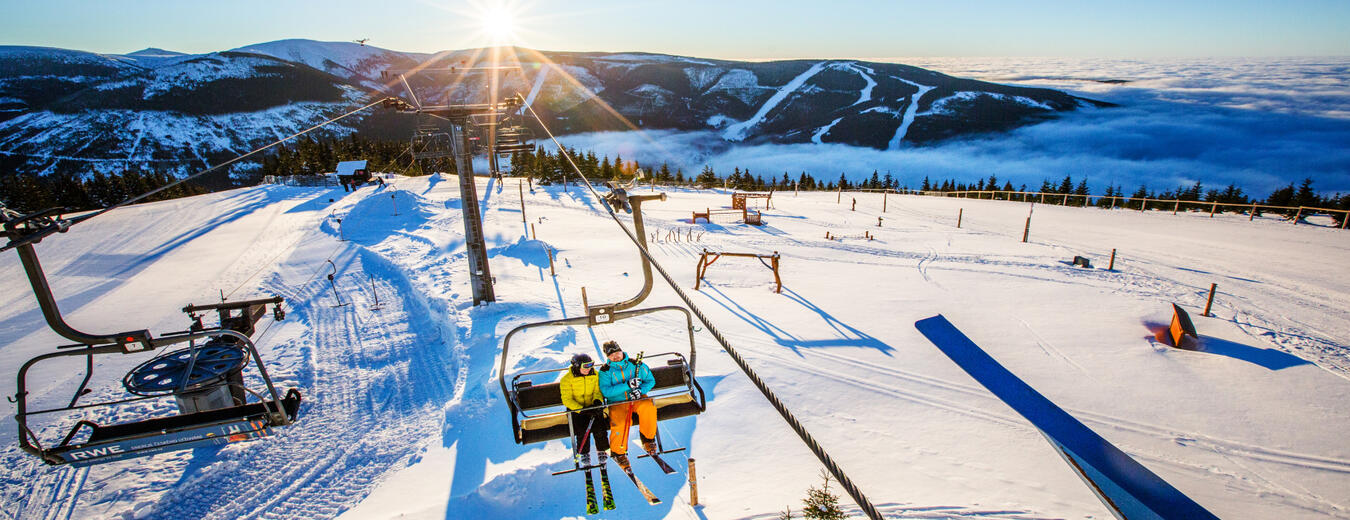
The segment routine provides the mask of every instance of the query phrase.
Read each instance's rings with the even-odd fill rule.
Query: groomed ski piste
[[[1350,235],[1314,218],[1308,226],[1277,218],[1035,205],[1028,243],[1021,241],[1028,203],[890,195],[870,193],[778,192],[760,228],[722,217],[690,225],[690,211],[730,206],[727,192],[656,187],[670,199],[643,205],[651,251],[875,506],[888,518],[1108,518],[1112,515],[1036,429],[954,364],[915,329],[915,321],[941,314],[1012,373],[1205,508],[1223,518],[1350,518],[1350,343],[1350,284],[1344,269]],[[287,319],[264,318],[254,339],[277,385],[305,393],[298,421],[269,438],[79,468],[47,466],[17,449],[13,404],[4,403],[0,446],[0,518],[343,518],[587,518],[582,474],[549,475],[571,466],[568,443],[515,444],[496,369],[504,332],[523,323],[583,315],[581,288],[592,304],[629,299],[643,283],[638,253],[596,200],[578,186],[525,186],[523,222],[519,179],[477,180],[497,302],[474,307],[471,303],[457,178],[433,174],[355,190],[266,185],[119,209],[36,245],[67,322],[85,331],[184,330],[184,305],[283,295]],[[702,415],[661,422],[661,434],[678,473],[666,476],[648,459],[633,459],[633,469],[663,502],[650,507],[615,466],[609,471],[618,508],[591,518],[772,519],[790,507],[798,519],[807,488],[819,485],[821,465],[701,325],[696,370],[709,406]],[[575,351],[599,357],[598,344],[613,338],[631,353],[684,352],[681,324],[654,315],[594,328],[525,335],[507,358],[508,374],[561,367]],[[15,254],[0,257],[0,372],[10,378],[27,359],[67,343],[46,328]],[[34,368],[29,387],[34,406],[65,404],[83,376],[83,361]],[[773,274],[751,258],[722,258],[693,292],[695,264],[703,250],[781,254],[782,293],[773,293]],[[1200,335],[1198,350],[1173,349],[1153,338],[1171,317],[1171,301],[1189,310]],[[103,356],[91,387],[99,398],[119,395],[122,374],[149,356]],[[660,278],[644,307],[680,303]],[[142,406],[94,416],[103,421],[134,420],[154,411]],[[59,438],[74,419],[37,422],[38,435]],[[691,506],[686,457],[697,458],[698,506]],[[1211,317],[1200,316],[1211,283],[1219,284]],[[1092,259],[1091,270],[1069,265],[1075,254]],[[550,275],[547,248],[556,251],[556,277]],[[861,514],[835,483],[845,509]],[[1105,269],[1111,249],[1118,250],[1113,271]]]

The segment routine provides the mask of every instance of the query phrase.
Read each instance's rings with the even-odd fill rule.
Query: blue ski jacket
[[[634,363],[625,352],[625,357],[619,361],[611,361],[599,370],[599,384],[600,390],[607,402],[614,403],[628,400],[627,393],[630,389],[628,381],[635,377],[641,380],[639,388],[644,395],[649,393],[655,386],[654,376],[645,363],[640,365]]]

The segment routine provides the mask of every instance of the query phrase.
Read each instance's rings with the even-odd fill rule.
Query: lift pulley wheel
[[[223,381],[228,375],[241,369],[247,362],[247,353],[241,345],[219,341],[212,341],[199,347],[191,347],[171,352],[143,363],[128,373],[123,382],[127,390],[136,395],[160,395],[181,390],[188,391]],[[191,359],[195,348],[196,352],[195,362]],[[192,369],[188,374],[189,363]]]

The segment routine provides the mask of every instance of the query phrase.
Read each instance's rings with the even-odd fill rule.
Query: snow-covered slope
[[[728,206],[726,193],[672,190],[667,201],[646,204],[652,252],[688,290],[702,249],[782,254],[783,293],[772,292],[772,274],[750,259],[726,257],[709,270],[695,302],[884,514],[896,518],[1103,518],[1111,515],[1030,424],[967,376],[915,330],[914,321],[942,313],[1014,374],[1221,518],[1344,518],[1350,505],[1350,456],[1341,435],[1350,425],[1350,327],[1344,318],[1350,284],[1332,264],[1350,252],[1344,230],[1243,216],[1035,206],[1029,244],[1020,241],[1028,206],[1012,202],[889,196],[885,214],[879,194],[777,193],[761,228],[726,220],[690,225],[688,209]],[[274,379],[305,392],[300,421],[272,438],[81,469],[48,467],[17,451],[13,428],[0,431],[0,509],[20,518],[552,518],[585,516],[581,475],[550,476],[571,463],[563,442],[516,446],[496,376],[502,334],[521,323],[578,315],[583,286],[592,304],[629,298],[641,286],[637,254],[592,198],[561,186],[525,190],[525,227],[514,181],[478,181],[497,303],[471,307],[456,178],[423,177],[357,190],[264,186],[120,209],[43,241],[37,248],[69,323],[86,330],[181,330],[189,321],[178,309],[187,303],[280,294],[288,298],[286,322],[263,321],[257,340]],[[682,470],[667,477],[643,458],[634,467],[665,503],[648,507],[616,470],[612,476],[619,509],[602,518],[775,518],[786,506],[797,510],[820,465],[709,336],[699,330],[697,378],[709,394],[706,414],[661,423],[664,441],[689,450],[667,458]],[[506,361],[507,375],[555,367],[611,338],[635,351],[683,350],[679,323],[654,316],[600,327],[523,336]],[[65,342],[46,330],[12,252],[0,258],[0,373],[14,373],[25,360]],[[29,399],[64,404],[83,375],[81,361],[42,369]],[[1199,350],[1176,350],[1151,339],[1170,316],[1171,301],[1190,309],[1201,336]],[[97,397],[119,395],[121,374],[144,357],[107,356],[91,385]],[[699,507],[690,507],[684,456],[697,458]],[[1210,282],[1219,283],[1212,317],[1199,316]],[[678,302],[660,281],[646,305]],[[92,418],[129,420],[151,409],[133,408]],[[53,417],[37,433],[48,440],[64,431]],[[1097,268],[1070,266],[1073,255],[1089,256]],[[556,252],[557,278],[549,275],[547,248]],[[1118,250],[1114,272],[1103,269],[1112,248]],[[325,276],[335,263],[337,295]]]

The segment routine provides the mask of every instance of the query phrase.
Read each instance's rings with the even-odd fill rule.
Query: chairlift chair
[[[650,293],[652,286],[651,265],[643,255],[644,285],[637,295],[629,300],[612,304],[586,305],[586,316],[523,324],[509,331],[504,337],[499,368],[499,383],[510,411],[515,442],[522,445],[574,437],[583,425],[573,424],[572,415],[562,404],[558,378],[567,367],[518,373],[508,378],[507,366],[513,338],[525,330],[577,326],[593,327],[611,325],[621,320],[650,314],[678,312],[684,316],[684,330],[689,346],[688,356],[678,352],[644,353],[643,361],[653,373],[655,385],[649,396],[657,407],[657,422],[683,417],[698,415],[706,409],[705,395],[695,376],[696,354],[692,316],[688,309],[678,306],[665,306],[635,309]],[[615,209],[632,208],[635,231],[646,248],[645,231],[641,214],[641,203],[650,200],[665,200],[666,194],[628,196],[623,188],[615,188],[604,202]],[[578,458],[574,457],[574,468],[556,473],[560,474],[594,467],[581,465]],[[665,450],[658,431],[656,440],[660,454],[678,451],[684,448]],[[635,414],[632,424],[638,424]]]
[[[292,424],[297,417],[301,396],[295,388],[282,395],[271,380],[249,335],[225,327],[242,327],[249,331],[264,305],[272,303],[275,317],[281,319],[280,298],[185,308],[221,311],[222,326],[206,329],[195,315],[192,330],[169,333],[155,338],[147,329],[100,335],[84,333],[68,325],[62,317],[32,245],[55,232],[64,232],[73,221],[59,218],[59,208],[27,215],[5,210],[0,216],[8,242],[1,250],[16,249],[46,321],[53,331],[77,344],[58,347],[56,351],[38,355],[22,365],[17,376],[17,392],[10,400],[16,404],[19,448],[53,465],[85,466],[199,446],[234,442],[271,435],[272,429]],[[29,426],[31,416],[75,411],[167,397],[175,397],[180,412],[172,415],[112,424],[101,424],[88,420],[77,421],[58,443],[45,444]],[[49,359],[85,356],[85,376],[68,405],[30,411],[27,378],[30,368]],[[133,397],[103,402],[80,404],[93,375],[95,355],[151,353],[157,349],[187,343],[187,347],[155,357],[131,370],[121,382]],[[245,387],[241,372],[251,361],[263,384],[261,391]]]

